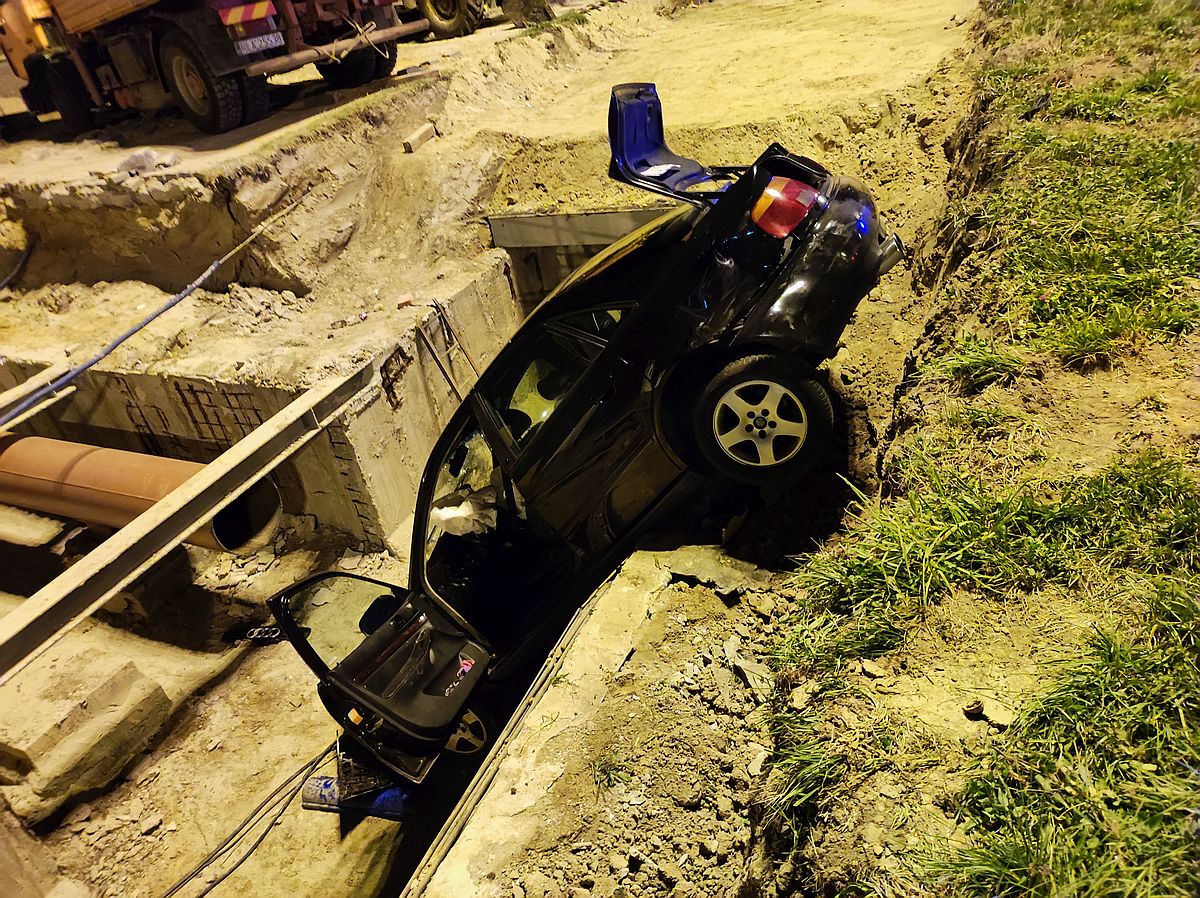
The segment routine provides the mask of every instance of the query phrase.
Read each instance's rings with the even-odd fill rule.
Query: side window
[[[489,400],[500,415],[519,447],[526,445],[600,354],[607,340],[616,329],[622,317],[622,310],[596,310],[568,315],[550,322],[527,344],[513,373],[488,395]]]

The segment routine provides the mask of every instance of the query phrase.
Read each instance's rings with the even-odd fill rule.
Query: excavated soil
[[[268,122],[226,136],[182,139],[178,123],[154,125],[144,149],[127,145],[135,125],[122,125],[113,139],[59,146],[36,141],[10,145],[0,156],[8,221],[3,236],[9,265],[31,237],[39,243],[15,288],[0,294],[0,345],[19,357],[26,346],[54,345],[92,349],[99,333],[76,323],[98,310],[115,325],[130,323],[197,275],[267,215],[298,199],[299,206],[212,280],[219,293],[200,296],[193,312],[181,309],[130,347],[141,360],[157,359],[161,371],[219,369],[255,356],[242,336],[294,347],[260,375],[265,381],[294,369],[307,347],[330,359],[361,354],[379,328],[397,328],[396,308],[451,296],[452,286],[486,265],[488,210],[575,210],[644,204],[654,198],[607,181],[604,133],[609,85],[628,80],[657,80],[665,103],[669,134],[679,150],[709,162],[747,161],[773,139],[868,181],[903,234],[911,239],[941,203],[941,145],[954,121],[963,86],[941,59],[963,45],[969,1],[941,0],[895,6],[859,0],[831,13],[821,2],[755,1],[706,5],[663,20],[650,2],[612,4],[591,11],[586,22],[511,41],[511,26],[487,28],[451,52],[441,44],[405,46],[400,66],[433,60],[437,65],[334,108],[280,112]],[[431,117],[442,136],[409,155],[400,146],[402,137]],[[905,304],[886,287],[878,299],[889,307],[879,328],[904,328]],[[329,328],[340,328],[337,353],[322,342]],[[795,53],[796,35],[822,52]],[[856,378],[859,362],[846,360],[845,377]],[[146,170],[126,174],[138,153]],[[788,65],[759,65],[774,55]],[[900,345],[880,332],[891,353]]]
[[[496,29],[440,62],[441,69],[291,124],[286,147],[255,135],[253,159],[224,147],[178,149],[182,159],[138,180],[89,176],[99,158],[111,175],[130,147],[83,147],[34,178],[33,148],[6,148],[0,160],[13,160],[6,239],[14,252],[29,234],[47,234],[15,288],[0,293],[0,347],[47,360],[67,345],[80,354],[164,299],[265,215],[299,197],[301,204],[212,291],[202,291],[113,358],[119,368],[271,381],[343,366],[371,351],[381,332],[410,327],[424,302],[451,294],[479,271],[499,263],[484,222],[489,211],[586,211],[654,202],[606,180],[605,117],[611,83],[657,81],[673,148],[709,163],[746,162],[773,140],[868,182],[907,243],[927,240],[945,201],[947,148],[967,104],[968,0],[919,0],[899,5],[870,0],[721,0],[661,18],[650,0],[632,0],[591,11],[586,22],[510,41]],[[935,830],[953,829],[939,803],[955,784],[955,760],[988,735],[986,726],[949,719],[964,695],[985,694],[1012,704],[1038,681],[1036,662],[1088,612],[1056,609],[1028,621],[947,605],[945,626],[923,635],[882,679],[858,673],[830,735],[867,759],[871,733],[893,725],[926,763],[866,774],[802,859],[780,864],[756,804],[770,742],[756,709],[762,702],[725,649],[759,660],[796,599],[778,575],[739,601],[681,576],[653,633],[611,682],[595,728],[577,745],[540,837],[496,891],[505,895],[781,894],[809,877],[808,864],[848,872],[891,855],[885,824],[903,807],[928,816]],[[99,797],[49,836],[62,865],[105,895],[151,895],[211,847],[284,772],[327,742],[332,730],[302,669],[275,649],[261,652],[177,719],[169,736],[110,793]],[[899,390],[929,335],[930,301],[899,268],[864,301],[828,371],[844,424],[837,470],[868,486],[876,480],[892,427]],[[240,875],[259,894],[374,894],[395,832],[382,824],[340,835],[330,817],[293,811]],[[829,469],[745,520],[728,550],[779,571],[837,527],[849,496]],[[400,138],[431,115],[442,135],[413,154],[402,153]],[[1185,409],[1171,399],[1157,413],[1191,428]],[[1126,405],[1090,384],[1116,421]],[[150,180],[184,191],[155,201]],[[1078,440],[1093,438],[1081,413],[1071,426]],[[1163,391],[1173,382],[1162,358]]]

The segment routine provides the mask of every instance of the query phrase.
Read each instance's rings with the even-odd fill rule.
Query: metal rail
[[[277,74],[295,69],[312,62],[338,60],[347,53],[429,30],[428,19],[421,18],[412,22],[362,33],[354,37],[339,40],[315,47],[308,47],[293,53],[253,63],[245,68],[245,73],[249,76]]]
[[[214,515],[336,420],[359,396],[378,383],[374,365],[368,365],[348,377],[334,378],[312,387],[200,471],[0,620],[0,686],[60,638],[63,634],[81,622]]]

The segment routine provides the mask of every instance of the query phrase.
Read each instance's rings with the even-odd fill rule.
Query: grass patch
[[[766,803],[766,822],[782,822],[791,827],[793,834],[798,832],[795,822],[799,817],[813,810],[823,792],[839,781],[846,771],[845,760],[827,751],[818,736],[814,720],[808,715],[788,713],[775,713],[768,718],[768,728],[774,739],[775,751],[771,764],[773,787]]]
[[[605,754],[588,762],[594,784],[598,793],[617,785],[630,782],[632,778],[632,766],[622,758],[609,754]]]
[[[916,454],[901,465],[906,494],[895,502],[868,510],[862,495],[855,529],[842,543],[811,558],[795,579],[807,595],[813,612],[794,622],[773,653],[779,667],[818,671],[836,668],[847,658],[879,655],[897,648],[930,606],[957,588],[998,598],[1051,585],[1077,586],[1091,570],[1200,571],[1200,553],[1193,538],[1200,520],[1200,486],[1179,461],[1152,451],[1120,458],[1098,474],[1046,484],[1026,481],[999,492],[971,475],[941,469],[926,455]]]
[[[1200,166],[1200,82],[1193,63],[1200,54],[1200,8],[1186,0],[995,0],[987,6],[996,38],[996,59],[978,74],[978,90],[988,102],[988,125],[982,140],[984,168],[997,173],[985,189],[958,203],[946,219],[976,222],[986,236],[972,242],[988,251],[963,292],[1002,317],[1012,339],[1079,369],[1108,365],[1149,340],[1171,340],[1195,328],[1200,319],[1200,229],[1195,214]]]
[[[549,21],[537,23],[527,27],[512,39],[535,36],[553,30],[559,30],[572,25],[580,25],[586,22],[587,16],[586,11],[573,11],[557,16]]]
[[[1146,617],[1135,633],[1096,634],[1087,655],[1062,671],[1055,687],[1024,712],[1002,742],[980,760],[976,774],[965,789],[963,807],[975,826],[973,847],[930,860],[926,873],[933,893],[976,898],[1142,896],[1146,898],[1190,898],[1200,893],[1200,655],[1196,649],[1200,630],[1199,581],[1178,579],[1159,582],[1148,597]]]
[[[833,684],[847,659],[878,656],[898,648],[931,607],[958,589],[999,599],[1025,595],[1048,586],[1082,587],[1095,577],[1105,589],[1155,575],[1200,578],[1200,554],[1195,537],[1200,527],[1200,483],[1179,460],[1152,451],[1121,456],[1099,473],[1048,482],[1025,481],[999,490],[973,476],[943,469],[931,457],[917,452],[899,464],[904,496],[888,504],[871,508],[862,494],[856,524],[841,542],[811,557],[794,579],[807,596],[809,610],[792,621],[773,649],[772,661],[786,678]],[[822,793],[839,781],[847,764],[821,744],[810,708],[800,715],[779,709],[770,720],[776,751],[766,803],[769,819],[788,822],[795,832],[810,817]],[[1059,849],[1039,829],[1023,824],[968,852],[939,861],[930,872],[970,896],[1124,894],[1115,892],[1021,891],[1031,884],[1025,873],[1013,891],[1003,891],[1003,876],[1012,875],[1018,848],[1034,859]],[[1085,694],[1054,736],[1065,738],[1087,714],[1097,732],[1108,728],[1134,746],[1158,717],[1146,716],[1146,726],[1130,727],[1146,710],[1134,702],[1119,720],[1106,713],[1110,704]],[[1186,632],[1172,620],[1200,622],[1176,592],[1158,590],[1148,602],[1167,630],[1151,630],[1175,646]],[[1111,673],[1111,684],[1133,676],[1142,696],[1161,695],[1167,706],[1194,687],[1200,697],[1200,676],[1193,670],[1174,692],[1161,690],[1162,677],[1127,666]],[[974,806],[983,831],[1002,818],[1007,794],[982,799],[988,780],[980,779]],[[1066,700],[1050,695],[1028,719],[1048,719],[1059,712]],[[1126,658],[1134,649],[1115,651],[1117,637],[1101,637],[1095,645],[1104,658]],[[1098,845],[1090,837],[1077,849],[1079,864]],[[986,857],[998,872],[990,880],[981,869]],[[1072,840],[1081,832],[1068,826],[1057,838]],[[1018,740],[1009,759],[1018,758],[1028,750]],[[1084,741],[1106,752],[1099,737],[1087,736]],[[1011,732],[1017,741],[1029,726],[1023,723]],[[1033,842],[1013,842],[1021,833],[1032,833]],[[1200,635],[1187,636],[1193,656]],[[1073,866],[1053,880],[1058,889]],[[1191,737],[1200,746],[1200,728]],[[1117,829],[1111,839],[1125,838]]]
[[[1012,435],[1015,429],[1025,429],[1032,426],[1029,417],[1021,413],[994,405],[975,405],[960,401],[946,403],[937,418],[940,423],[951,429],[968,433],[981,440],[989,440]]]
[[[925,380],[943,380],[952,382],[960,392],[968,394],[975,393],[994,383],[1009,383],[1029,367],[1029,363],[1024,355],[1013,347],[1001,345],[979,336],[963,335],[956,343],[954,348],[931,363],[922,373]]]

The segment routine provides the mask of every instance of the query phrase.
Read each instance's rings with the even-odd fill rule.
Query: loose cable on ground
[[[0,281],[0,290],[7,288],[20,274],[23,270],[37,242],[32,236],[28,239],[26,248],[22,253],[12,271]]]
[[[152,322],[188,297],[198,289],[226,262],[255,240],[269,227],[298,205],[303,196],[261,222],[249,235],[223,256],[212,263],[200,276],[139,322],[113,340],[94,357],[71,369],[60,377],[36,391],[0,416],[0,428],[4,427],[28,410],[39,404],[43,399],[69,384],[83,373],[103,360],[122,344]]]
[[[160,898],[171,898],[192,882],[205,870],[240,843],[270,812],[275,811],[267,825],[250,846],[233,864],[199,892],[194,898],[202,898],[210,893],[244,863],[262,843],[294,799],[302,790],[306,780],[337,748],[336,740],[303,765],[272,790],[230,834],[197,865],[163,894]]]

